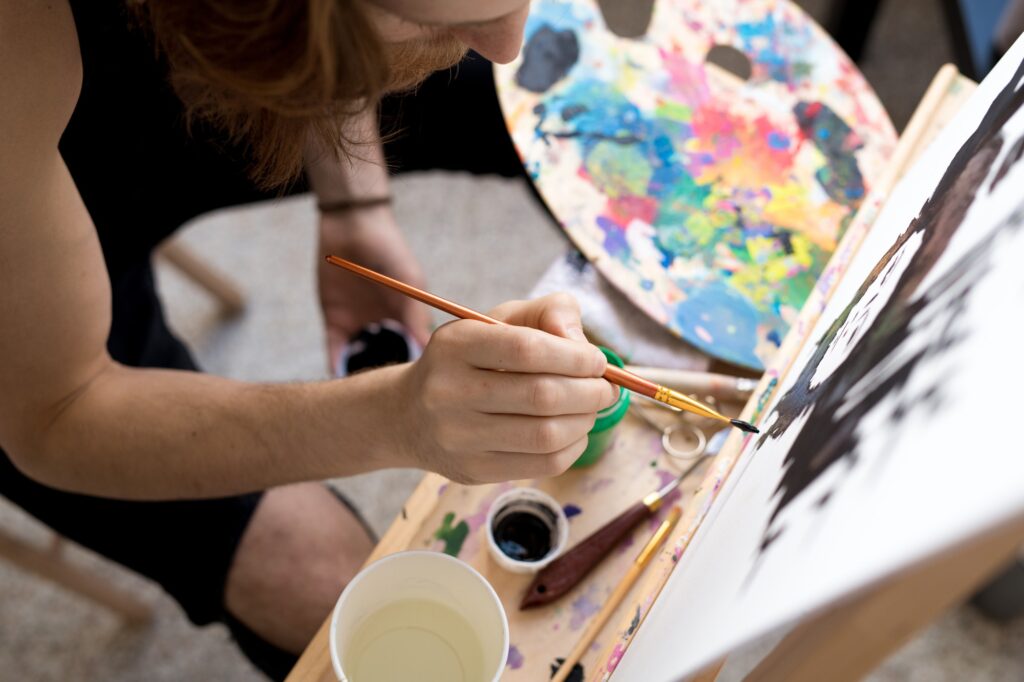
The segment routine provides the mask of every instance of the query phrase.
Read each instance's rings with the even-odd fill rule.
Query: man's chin
[[[450,69],[462,61],[469,52],[468,48],[453,39],[440,41],[433,41],[426,43],[404,44],[394,49],[389,59],[391,65],[385,90],[386,95],[405,92],[415,89],[434,73]]]

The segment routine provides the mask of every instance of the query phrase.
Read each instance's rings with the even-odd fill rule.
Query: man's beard
[[[448,69],[459,63],[468,54],[468,47],[450,35],[437,35],[429,37],[408,41],[387,46],[388,77],[385,89],[386,93],[393,93],[411,90],[421,83],[434,72]]]

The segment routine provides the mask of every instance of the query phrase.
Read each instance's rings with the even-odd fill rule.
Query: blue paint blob
[[[566,504],[563,508],[566,517],[570,519],[582,513],[582,509],[576,505],[570,504]]]
[[[605,251],[612,257],[624,262],[628,262],[631,254],[631,250],[625,236],[624,230],[618,225],[604,216],[597,216],[597,224],[605,234],[605,238],[603,244]]]
[[[754,352],[757,335],[757,327],[761,319],[761,314],[748,299],[723,282],[712,282],[701,288],[688,283],[685,288],[691,293],[688,298],[677,306],[675,316],[679,328],[688,331],[687,338],[700,349],[738,364],[755,367],[761,366],[761,361]],[[700,326],[710,337],[710,342],[694,330]],[[701,319],[709,313],[709,319]]]
[[[780,150],[785,150],[789,148],[790,142],[788,136],[778,131],[772,131],[768,134],[767,141],[770,148]]]

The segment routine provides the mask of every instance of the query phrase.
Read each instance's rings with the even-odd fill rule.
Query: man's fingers
[[[475,381],[472,397],[478,411],[493,414],[514,414],[538,416],[551,416],[594,413],[607,408],[617,400],[619,388],[600,378],[585,378],[569,377],[553,374],[531,374],[477,370],[479,380]]]
[[[500,305],[491,311],[491,316],[510,324],[535,328],[560,336],[578,341],[586,341],[582,326],[578,301],[571,295],[559,292],[530,301],[513,301]]]
[[[515,372],[556,374],[573,377],[597,377],[603,374],[606,364],[605,356],[594,346],[573,341],[529,327],[502,326],[472,321],[460,321],[446,326],[434,333],[448,337],[452,351],[465,362],[480,369],[494,369]]]
[[[565,415],[557,417],[540,417],[517,415],[494,415],[489,418],[488,427],[487,449],[496,452],[519,453],[542,455],[558,452],[585,436],[594,425],[595,415],[592,413],[580,415]]]
[[[555,452],[543,454],[498,452],[485,453],[482,457],[477,477],[480,483],[504,481],[514,478],[550,478],[564,473],[579,457],[584,451],[588,442],[588,437],[584,436]]]

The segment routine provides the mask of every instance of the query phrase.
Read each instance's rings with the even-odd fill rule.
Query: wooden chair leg
[[[48,549],[42,549],[35,547],[0,530],[0,556],[23,569],[43,577],[106,607],[119,614],[128,622],[137,624],[146,622],[152,618],[153,610],[149,604],[126,592],[113,587],[101,579],[69,563],[63,554],[63,539],[58,536]]]
[[[187,247],[175,240],[171,240],[160,248],[158,252],[165,260],[210,293],[219,300],[227,311],[233,314],[239,312],[244,308],[245,300],[244,295],[234,283],[195,254]]]

